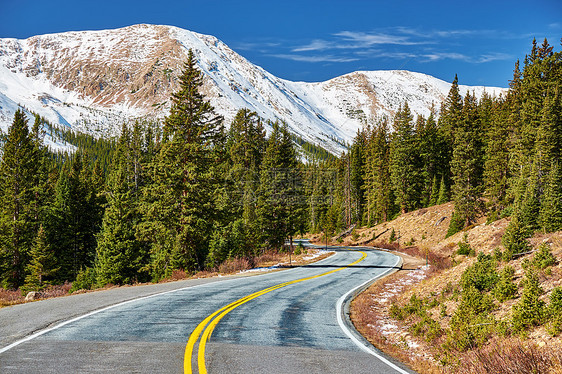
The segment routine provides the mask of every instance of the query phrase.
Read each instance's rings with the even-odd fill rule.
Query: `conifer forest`
[[[562,230],[562,54],[546,42],[534,42],[523,62],[516,62],[508,94],[498,97],[484,96],[479,100],[470,92],[461,97],[456,76],[445,102],[436,105],[430,117],[414,117],[405,101],[393,118],[381,118],[360,130],[346,153],[336,156],[289,133],[283,122],[266,124],[256,113],[242,108],[228,127],[200,91],[203,77],[191,52],[180,77],[180,89],[171,96],[171,110],[162,123],[123,123],[119,138],[103,139],[56,128],[37,116],[31,125],[22,109],[16,112],[10,130],[0,140],[0,288],[38,291],[50,285],[74,282],[73,289],[156,281],[170,277],[176,269],[189,273],[215,269],[227,259],[255,257],[266,250],[287,251],[294,236],[311,232],[332,236],[354,224],[369,227],[417,209],[452,201],[455,207],[447,235],[454,235],[485,215],[489,222],[505,217],[512,217],[502,241],[508,255],[527,251],[527,238],[535,233]],[[44,145],[43,136],[47,130],[76,147],[75,153],[55,153]],[[268,137],[264,125],[273,128]]]

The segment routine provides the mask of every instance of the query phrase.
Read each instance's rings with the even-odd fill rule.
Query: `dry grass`
[[[36,293],[35,300],[45,299],[50,298],[64,296],[68,295],[70,289],[73,284],[66,282],[61,285],[50,285],[43,290]],[[24,303],[26,295],[19,289],[15,290],[8,290],[0,288],[0,307]]]
[[[26,296],[22,296],[22,292],[18,289],[19,290],[8,290],[1,288],[0,289],[0,307],[2,307],[21,303],[24,301],[25,297]]]
[[[235,258],[233,259],[229,259],[223,262],[219,267],[219,272],[222,274],[231,274],[250,269],[253,267],[253,262],[246,258]]]
[[[472,351],[467,354],[461,359],[462,363],[455,371],[462,374],[487,374],[542,373],[562,373],[562,352],[544,347],[540,347],[531,342],[514,339],[504,339],[502,340],[495,340],[486,346]]]
[[[399,271],[376,282],[365,291],[354,299],[351,305],[351,318],[356,329],[379,349],[406,364],[418,372],[435,374],[442,373],[442,368],[428,355],[422,351],[418,351],[415,347],[410,345],[415,342],[406,329],[402,329],[399,322],[392,320],[389,314],[389,307],[396,298],[389,296],[388,289],[401,284],[408,271]],[[397,326],[396,332],[390,333],[384,328],[390,324]]]

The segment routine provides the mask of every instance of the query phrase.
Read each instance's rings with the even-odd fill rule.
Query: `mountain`
[[[320,144],[332,152],[339,153],[365,123],[372,123],[381,116],[391,116],[406,99],[413,113],[428,116],[432,105],[438,107],[449,91],[450,83],[423,74],[406,71],[372,71],[356,72],[318,83],[293,82],[276,77],[262,68],[252,64],[215,37],[196,33],[175,27],[141,24],[114,30],[73,32],[36,36],[24,40],[0,38],[0,129],[6,131],[18,106],[41,115],[52,123],[100,136],[116,135],[123,122],[143,118],[158,120],[168,114],[170,93],[178,87],[177,78],[186,59],[187,51],[192,49],[204,74],[204,92],[218,112],[224,116],[227,126],[239,108],[250,108],[266,119],[286,121],[291,132],[314,144]],[[506,90],[499,88],[461,86],[461,93],[471,90],[479,97],[485,91],[492,95],[498,95]],[[60,146],[47,139],[47,143],[53,147]]]

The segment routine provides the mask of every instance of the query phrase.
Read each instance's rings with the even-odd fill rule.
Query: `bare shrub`
[[[66,282],[64,284],[60,285],[51,285],[46,288],[39,293],[39,297],[42,298],[47,298],[58,297],[68,295],[70,290],[72,286],[72,283]]]
[[[169,279],[173,281],[185,279],[189,278],[189,276],[184,270],[180,269],[176,269],[172,271],[172,274]]]
[[[428,262],[431,266],[433,271],[438,271],[446,269],[451,267],[452,263],[450,258],[438,254],[434,252],[425,250],[415,246],[401,247],[397,242],[391,243],[381,243],[383,242],[374,244],[375,248],[376,247],[390,250],[399,251],[414,257],[423,258],[427,258]]]
[[[0,289],[0,307],[5,306],[12,305],[14,304],[23,302],[25,298],[22,294],[20,290],[9,290],[1,288]]]
[[[251,261],[245,258],[235,258],[233,259],[229,259],[223,262],[219,267],[219,272],[225,274],[231,273],[235,273],[241,271],[251,269],[252,265]]]
[[[258,267],[270,265],[280,262],[283,257],[284,256],[276,251],[269,250],[271,251],[266,251],[261,254],[254,259],[255,266],[259,266]]]
[[[560,366],[560,354],[548,349],[542,349],[531,343],[526,343],[518,339],[510,339],[501,341],[495,340],[488,345],[478,349],[473,350],[466,355],[462,365],[459,368],[459,372],[463,374],[501,374],[524,373],[545,373],[554,372],[555,368]]]

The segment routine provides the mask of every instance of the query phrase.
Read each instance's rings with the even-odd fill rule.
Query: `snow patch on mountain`
[[[105,137],[118,134],[122,123],[142,119],[159,121],[169,112],[169,96],[178,86],[178,78],[189,49],[193,50],[199,67],[204,75],[203,92],[228,125],[240,108],[247,108],[257,112],[264,119],[272,121],[281,120],[287,123],[290,131],[308,141],[320,145],[337,154],[346,149],[343,144],[350,143],[359,129],[385,116],[391,118],[402,103],[406,100],[414,114],[428,116],[432,107],[438,108],[450,89],[451,84],[427,75],[405,71],[369,71],[355,72],[323,82],[311,83],[284,80],[251,63],[213,36],[205,35],[170,26],[136,25],[114,30],[71,32],[38,36],[23,40],[11,39],[0,39],[0,129],[5,132],[13,119],[13,115],[18,106],[25,107],[28,112],[38,113],[54,124]],[[498,88],[461,86],[461,93],[473,90],[478,98],[485,92],[493,96],[503,93],[505,89]]]

